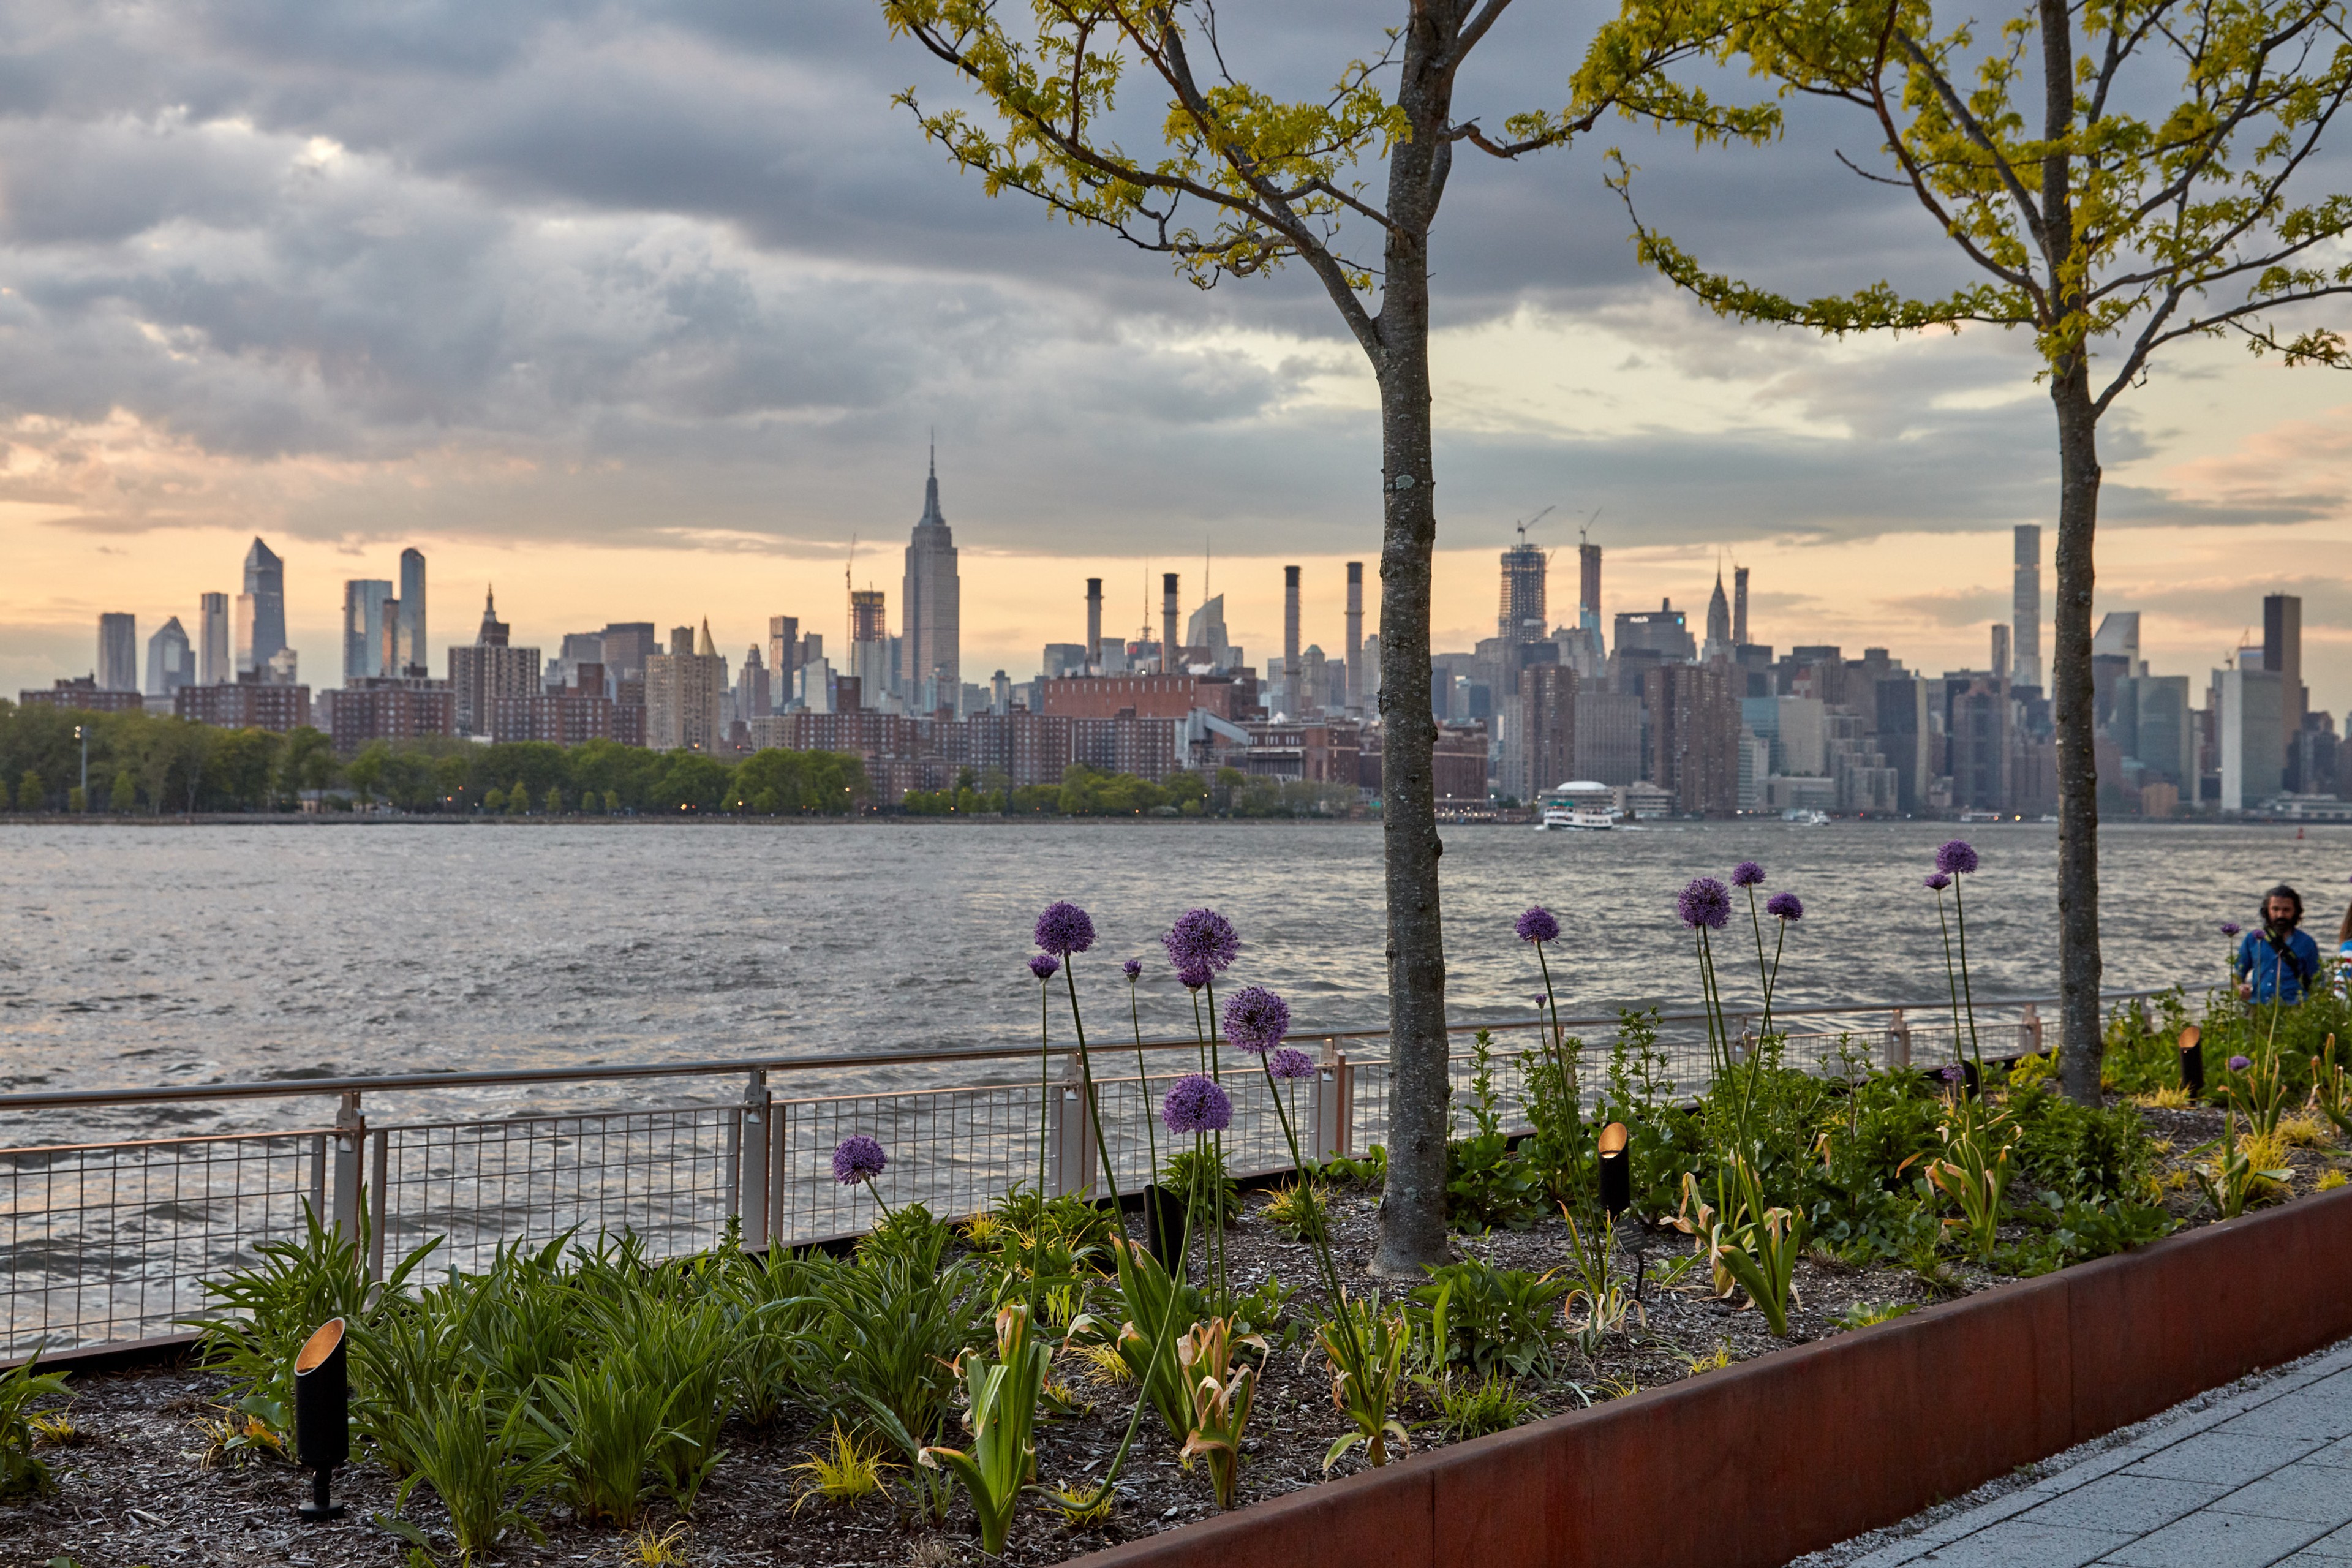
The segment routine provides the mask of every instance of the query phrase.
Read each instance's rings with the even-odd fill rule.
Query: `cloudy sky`
[[[1041,644],[1080,637],[1084,576],[1108,578],[1114,626],[1143,617],[1149,573],[1178,569],[1192,606],[1209,552],[1234,637],[1256,655],[1279,649],[1281,564],[1307,566],[1309,639],[1338,644],[1343,561],[1378,559],[1376,405],[1360,356],[1302,274],[1198,292],[1116,239],[1073,231],[953,172],[888,96],[912,83],[937,104],[961,95],[866,0],[13,0],[0,20],[0,691],[90,668],[98,612],[135,612],[142,637],[207,589],[233,592],[247,541],[260,532],[288,559],[290,629],[314,686],[337,679],[341,581],[388,576],[409,542],[431,559],[434,643],[469,639],[486,583],[522,642],[624,620],[701,621],[735,657],[777,612],[841,637],[845,566],[898,599],[899,560],[936,430],[945,508],[963,552],[965,674],[1033,673]],[[1719,559],[1753,567],[1758,640],[1881,645],[1930,671],[1984,663],[1990,621],[2007,616],[2011,524],[2055,521],[2052,421],[2025,344],[1992,332],[1842,344],[1714,321],[1638,272],[1599,154],[1616,141],[1642,163],[1645,208],[1707,259],[1792,289],[1948,285],[1959,276],[1916,208],[1837,169],[1873,141],[1855,121],[1802,119],[1773,149],[1701,158],[1629,129],[1524,166],[1465,160],[1449,190],[1437,251],[1441,647],[1464,647],[1493,627],[1496,556],[1517,520],[1553,507],[1531,537],[1567,547],[1581,518],[1608,550],[1607,610],[1703,602]],[[2210,344],[2175,355],[2107,421],[2100,607],[2141,609],[2153,665],[2202,679],[2278,590],[2301,592],[2315,702],[2352,704],[2352,382]],[[1278,90],[1305,92],[1379,46],[1378,6],[1292,0],[1231,19],[1227,59]],[[1587,16],[1576,5],[1521,6],[1465,80],[1464,115],[1556,102]],[[1573,605],[1573,552],[1556,564],[1553,603]]]

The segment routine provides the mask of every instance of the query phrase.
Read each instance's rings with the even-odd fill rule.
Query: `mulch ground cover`
[[[213,1453],[199,1423],[220,1416],[226,1380],[186,1366],[73,1377],[72,1441],[44,1449],[59,1482],[47,1497],[0,1505],[0,1566],[47,1565],[61,1559],[83,1568],[276,1563],[381,1567],[407,1563],[411,1547],[373,1521],[392,1512],[395,1480],[382,1466],[362,1462],[337,1474],[335,1494],[349,1509],[341,1521],[307,1525],[294,1512],[310,1488],[308,1475],[267,1456]],[[686,1521],[656,1502],[642,1534],[584,1526],[552,1500],[533,1507],[546,1541],[509,1535],[490,1561],[512,1565],[681,1562],[700,1568],[743,1564],[1048,1564],[1215,1513],[1205,1469],[1186,1471],[1158,1415],[1148,1411],[1108,1520],[1074,1530],[1043,1509],[1023,1514],[1003,1559],[982,1554],[961,1495],[945,1527],[926,1524],[887,1497],[838,1505],[803,1497],[793,1468],[831,1428],[829,1416],[801,1408],[764,1431],[735,1422],[725,1436],[728,1452]],[[1562,1338],[1555,1371],[1519,1384],[1540,1415],[1558,1414],[1841,1331],[1840,1316],[1857,1304],[1918,1303],[2003,1282],[2000,1277],[1960,1265],[1934,1283],[1899,1268],[1849,1268],[1819,1253],[1801,1264],[1788,1340],[1772,1337],[1759,1312],[1714,1297],[1704,1268],[1692,1268],[1674,1289],[1645,1290],[1645,1318],[1589,1361]],[[1346,1429],[1331,1400],[1328,1373],[1302,1328],[1323,1310],[1308,1248],[1258,1215],[1259,1198],[1228,1233],[1229,1270],[1238,1289],[1273,1271],[1297,1289],[1287,1314],[1302,1330],[1266,1356],[1241,1468],[1240,1502],[1245,1505],[1320,1482],[1324,1452]],[[1039,1424],[1036,1454],[1041,1482],[1086,1484],[1103,1473],[1125,1428],[1134,1386],[1100,1382],[1087,1363],[1070,1356],[1056,1373],[1095,1403],[1089,1414]],[[2185,1179],[2188,1151],[2220,1133],[2221,1114],[2206,1110],[2145,1110],[2150,1132],[2171,1146],[2162,1156],[2169,1205],[2188,1223],[2199,1223],[2197,1189]],[[1559,1268],[1567,1258],[1567,1227],[1557,1220],[1526,1230],[1456,1239],[1456,1254],[1534,1271]],[[1330,1197],[1335,1245],[1344,1266],[1360,1267],[1373,1250],[1377,1194],[1342,1189]],[[1429,1394],[1415,1391],[1401,1409],[1417,1451],[1449,1442]],[[2298,1149],[2292,1156],[2297,1194],[2347,1162],[2330,1149]],[[439,1505],[423,1486],[411,1494],[404,1515],[446,1543]],[[1638,1238],[1652,1265],[1690,1251],[1688,1237],[1658,1229]],[[1334,1477],[1363,1468],[1360,1448],[1334,1467]],[[651,1554],[648,1543],[667,1535],[672,1557]]]

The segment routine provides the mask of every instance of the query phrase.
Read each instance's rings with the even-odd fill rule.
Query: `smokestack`
[[[1345,621],[1346,705],[1351,709],[1361,707],[1362,692],[1360,679],[1362,617],[1362,562],[1349,562],[1346,567],[1347,584]]]
[[[1300,566],[1288,564],[1285,569],[1286,581],[1284,655],[1286,674],[1295,674],[1298,668],[1301,649],[1300,625]]]
[[[1087,623],[1086,650],[1086,664],[1093,668],[1099,662],[1102,620],[1102,579],[1087,578]]]
[[[1179,574],[1168,573],[1163,574],[1161,673],[1173,673],[1178,669],[1179,596]]]

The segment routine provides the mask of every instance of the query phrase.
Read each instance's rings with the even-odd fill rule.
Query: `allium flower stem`
[[[869,1175],[863,1178],[875,1200],[886,1216],[895,1218],[895,1212],[882,1196],[872,1177]]]
[[[1962,878],[1955,876],[1953,882],[1954,917],[1958,933],[1961,994],[1966,1009],[1971,1058],[1976,1061],[1981,1076],[1982,1061],[1974,1016],[1966,942],[1964,902],[1961,888]]]
[[[1114,1167],[1109,1155],[1095,1083],[1091,1072],[1091,1063],[1075,985],[1075,953],[1066,958],[1062,968],[1068,992],[1077,1047],[1081,1081],[1103,1178],[1113,1202],[1112,1215],[1122,1216],[1124,1212]],[[1115,1218],[1115,1223],[1123,1226],[1123,1219]]]
[[[1961,1028],[1958,979],[1953,958],[1950,922],[1944,907],[1943,889],[1937,889],[1938,913],[1947,961],[1948,986],[1950,994],[1954,1037],[1955,1062],[1958,1061]]]
[[[1745,888],[1750,908],[1751,928],[1755,943],[1762,997],[1763,1022],[1759,1029],[1768,1033],[1773,980],[1777,971],[1778,951],[1777,943],[1772,971],[1768,972],[1761,943],[1760,921],[1753,883]]]
[[[1144,1102],[1150,1163],[1148,1167],[1152,1183],[1158,1182],[1160,1170],[1156,1147],[1156,1118],[1150,1113],[1150,1096],[1144,1048],[1140,1038],[1139,1012],[1135,991],[1136,978],[1130,973],[1130,1012],[1139,1072],[1138,1090]]]
[[[1328,1225],[1311,1226],[1310,1246],[1328,1301],[1334,1304],[1339,1321],[1354,1362],[1361,1361],[1351,1315],[1347,1311],[1335,1257],[1331,1247]],[[1314,1202],[1307,1168],[1296,1133],[1294,1117],[1286,1110],[1272,1073],[1270,1055],[1262,1061],[1269,1094],[1293,1158],[1295,1180],[1302,1201]]]
[[[1041,1017],[1040,1108],[1036,1194],[1039,1206],[1038,1220],[1033,1228],[1031,1265],[1026,1300],[1031,1322],[1038,1321],[1042,1304],[1040,1279],[1042,1268],[1042,1239],[1045,1227],[1043,1207],[1046,1198],[1046,1164],[1050,1121],[1053,1110],[1050,1077],[1049,989],[1050,973],[1040,976]]]
[[[1564,1034],[1559,1020],[1555,991],[1549,973],[1543,942],[1533,942],[1537,950],[1546,992],[1546,1005],[1549,1016],[1549,1047],[1566,1097],[1571,1108],[1577,1104],[1576,1086],[1565,1058]]]

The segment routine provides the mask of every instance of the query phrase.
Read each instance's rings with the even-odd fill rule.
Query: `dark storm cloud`
[[[537,478],[444,480],[435,512],[514,535],[734,528],[784,542],[840,536],[896,489],[924,426],[941,427],[1002,548],[1063,548],[1075,526],[1139,547],[1214,528],[1272,548],[1358,547],[1372,517],[1373,422],[1307,398],[1309,384],[1356,353],[1304,274],[1199,294],[1116,238],[1072,232],[1019,200],[988,201],[887,100],[910,83],[940,106],[967,95],[858,1],[359,5],[271,0],[121,8],[29,0],[0,17],[0,414],[94,422],[121,408],[219,456],[394,461],[421,453],[506,454]],[[2021,382],[2031,346],[1975,333],[1937,353],[1837,358],[1812,342],[1652,309],[1638,333],[1643,357],[1743,388],[1816,431],[1576,435],[1533,417],[1516,434],[1454,428],[1444,438],[1441,503],[1467,527],[1570,492],[1659,541],[1976,527],[2046,514],[2052,477],[2045,403],[1948,409],[1937,398]],[[1704,157],[1627,125],[1527,166],[1463,158],[1436,247],[1441,319],[1468,325],[1529,302],[1593,320],[1654,296],[1626,247],[1627,216],[1600,181],[1599,145],[1618,142],[1641,164],[1643,210],[1699,248],[1783,287],[1947,286],[1959,276],[1915,209],[1836,170],[1833,151],[1869,152],[1860,123],[1803,114],[1780,147]],[[1313,93],[1381,40],[1360,4],[1311,0],[1234,17],[1228,55],[1279,91]],[[1514,17],[1465,83],[1465,115],[1557,103],[1591,6]],[[374,495],[312,500],[290,527],[319,535],[401,528],[410,520]],[[1276,364],[1234,347],[1171,347],[1171,336],[1221,324],[1274,328],[1309,341]],[[2153,522],[2236,518],[2110,484],[2109,517]],[[2111,461],[2133,453],[2127,418],[2110,426]],[[1813,278],[1831,234],[1836,275]],[[2249,518],[2318,505],[2298,497]]]

